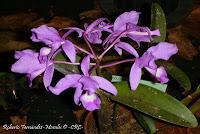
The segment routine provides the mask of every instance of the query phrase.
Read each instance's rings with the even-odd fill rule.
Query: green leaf
[[[160,36],[154,38],[153,42],[155,43],[156,42],[161,42],[165,41],[166,35],[166,20],[164,12],[160,5],[156,3],[153,3],[151,7],[151,28],[155,29],[159,29],[160,31]]]
[[[55,69],[61,73],[65,75],[69,74],[80,73],[79,66],[75,65],[60,64],[55,64]],[[61,53],[60,53],[53,59],[55,60],[59,60],[66,61],[66,57]],[[79,61],[80,61],[80,57],[78,56],[75,58]]]
[[[130,107],[138,110],[144,113],[159,119],[175,124],[187,127],[196,127],[197,125],[197,121],[193,114],[187,108],[187,107],[174,98],[167,94],[148,86],[144,85],[139,85],[136,91],[131,91],[127,82],[119,82],[121,83],[116,83],[115,85],[118,90],[118,94],[119,95],[115,96],[108,95],[109,98],[122,104],[126,105]]]
[[[62,54],[64,53],[59,53],[59,55],[58,53],[54,59],[55,60],[66,60],[66,57]]]
[[[156,132],[155,120],[152,118],[148,116],[147,115],[137,111],[134,111],[134,114],[136,118],[144,129],[145,129],[147,133],[151,134],[155,134]],[[141,79],[140,84],[149,86],[150,87],[151,87],[163,92],[166,92],[167,86],[166,84],[154,83],[150,81],[142,80]]]
[[[139,112],[134,111],[134,114],[137,119],[142,126],[146,131],[148,134],[155,134],[156,132],[156,128],[154,119],[151,118],[146,115],[143,114]]]
[[[164,62],[159,62],[159,64],[165,67],[168,74],[172,76],[180,85],[182,87],[187,91],[189,91],[191,88],[191,83],[189,78],[181,69],[174,65],[170,63]]]
[[[80,73],[78,66],[72,65],[59,64],[55,64],[55,69],[61,73],[65,75],[69,74]]]
[[[146,131],[147,133],[151,134],[155,134],[156,132],[155,120],[154,119],[150,117],[145,114],[143,114],[140,112],[134,111],[134,114],[137,119],[141,125]],[[156,89],[163,92],[166,92],[167,86],[167,84],[154,83],[150,81],[142,80],[141,79],[140,84],[146,85],[148,86]]]

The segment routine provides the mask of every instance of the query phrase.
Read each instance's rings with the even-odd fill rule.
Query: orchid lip
[[[62,45],[65,44],[65,41],[63,41],[59,43]]]
[[[42,47],[44,48],[41,48],[40,53],[42,55],[47,55],[51,52],[51,48],[46,47]]]

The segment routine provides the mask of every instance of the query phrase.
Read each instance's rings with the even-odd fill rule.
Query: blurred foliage
[[[160,33],[160,36],[156,37],[153,39],[153,43],[164,42],[166,38],[166,20],[165,15],[163,10],[160,6],[160,5],[156,3],[152,3],[151,10],[151,28],[154,29],[159,29]]]
[[[179,26],[169,29],[168,30],[168,41],[171,43],[173,43],[177,45],[179,52],[178,50],[178,55],[183,58],[187,60],[191,60],[196,56],[198,55],[198,51],[194,45],[192,44],[192,40],[188,38],[187,33],[183,31],[183,27],[184,27],[183,25],[179,25]]]
[[[20,125],[18,121],[14,119],[14,115],[17,118],[24,118],[21,124],[31,125],[35,125],[39,124],[44,126],[46,125],[59,125],[57,124],[66,125],[64,124],[70,125],[78,123],[72,111],[72,101],[71,103],[72,98],[70,98],[71,94],[64,94],[61,96],[56,96],[51,94],[44,90],[44,87],[39,83],[34,82],[34,88],[30,89],[25,85],[27,85],[25,77],[20,77],[10,73],[0,72],[0,106],[3,106],[4,109],[0,110],[0,124],[4,124],[8,123],[11,118],[12,124]],[[62,129],[63,133],[78,134],[83,130],[76,131],[78,130]],[[35,134],[36,130],[26,130],[30,134]],[[51,130],[47,131],[43,128],[40,132],[52,132]],[[55,134],[59,131],[53,131]]]
[[[122,0],[99,0],[102,8],[106,13],[110,15],[114,14],[118,14],[123,12],[132,10],[141,11],[143,15],[144,14],[148,15],[150,11],[150,7],[153,2],[155,2],[161,5],[162,9],[163,8],[166,15],[167,21],[167,25],[170,26],[174,26],[180,23],[190,12],[193,6],[193,1],[191,0],[139,0],[141,1],[133,0],[126,1]],[[146,13],[144,12],[145,10],[146,12]]]
[[[168,74],[177,81],[180,85],[182,87],[187,91],[189,91],[191,88],[191,83],[189,78],[188,77],[181,69],[170,63],[164,62],[159,62],[158,61],[159,65],[164,66]]]

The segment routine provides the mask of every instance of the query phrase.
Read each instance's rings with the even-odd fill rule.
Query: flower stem
[[[123,31],[112,43],[99,57],[97,58],[101,60],[106,53],[111,49],[122,36],[124,33]]]
[[[91,52],[94,57],[95,58],[96,58],[96,54],[95,54],[93,49],[90,44],[86,38],[86,37],[85,33],[83,36],[85,41]]]
[[[84,49],[74,44],[75,48],[76,48],[81,51],[89,55],[91,55],[91,53]]]
[[[200,110],[200,99],[198,99],[189,109],[193,114],[194,112],[194,114]]]
[[[132,62],[135,61],[135,57],[134,59],[128,59],[115,62],[107,64],[100,66],[101,70],[103,68],[109,67],[120,64],[128,62]]]
[[[184,99],[181,100],[182,103],[187,106],[189,104],[200,95],[200,84],[195,91],[191,94],[187,95]]]
[[[56,53],[55,51],[52,57],[52,59],[56,57],[56,55],[62,51],[61,48],[57,50],[56,49]]]

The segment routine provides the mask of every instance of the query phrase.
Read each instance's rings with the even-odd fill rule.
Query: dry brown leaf
[[[31,48],[32,46],[32,44],[30,42],[26,41],[21,41],[20,37],[19,39],[19,34],[14,32],[8,31],[1,31],[0,34],[0,53],[3,52],[7,52],[11,51],[20,50],[28,48]]]
[[[79,16],[81,20],[86,19],[96,19],[102,17],[102,11],[97,9],[92,10],[86,11],[85,11],[80,14]]]
[[[38,18],[38,19],[29,24],[29,29],[28,30],[30,30],[32,28],[38,27],[39,26],[45,24],[45,19],[43,18]]]
[[[50,21],[48,24],[48,26],[49,26],[60,29],[61,28],[63,28],[71,26],[76,26],[76,21],[70,18],[58,16],[55,17],[51,20]]]
[[[12,122],[13,125],[22,125],[27,124],[27,117],[25,116],[21,116],[18,115],[14,116],[10,116],[10,118]]]
[[[0,46],[2,46],[0,50],[0,54],[2,52],[6,52],[18,50],[23,50],[24,49],[31,48],[32,47],[30,43],[29,42],[19,41],[9,41],[8,43],[1,45]]]
[[[188,128],[182,127],[171,125],[167,123],[161,122],[157,122],[156,125],[157,130],[156,134],[199,134],[200,130],[200,126],[199,126],[195,128]]]
[[[182,26],[178,26],[174,28],[168,30],[169,35],[168,36],[168,41],[172,43],[175,43],[177,46],[179,51],[178,54],[185,59],[190,60],[192,60],[194,56],[195,56],[199,53],[198,52],[194,46],[193,46],[191,42],[185,35],[182,30]]]
[[[23,31],[27,29],[32,22],[38,18],[38,15],[35,13],[29,12],[31,13],[21,13],[5,16],[1,16],[0,19],[1,20],[0,23],[0,29],[18,31]]]

